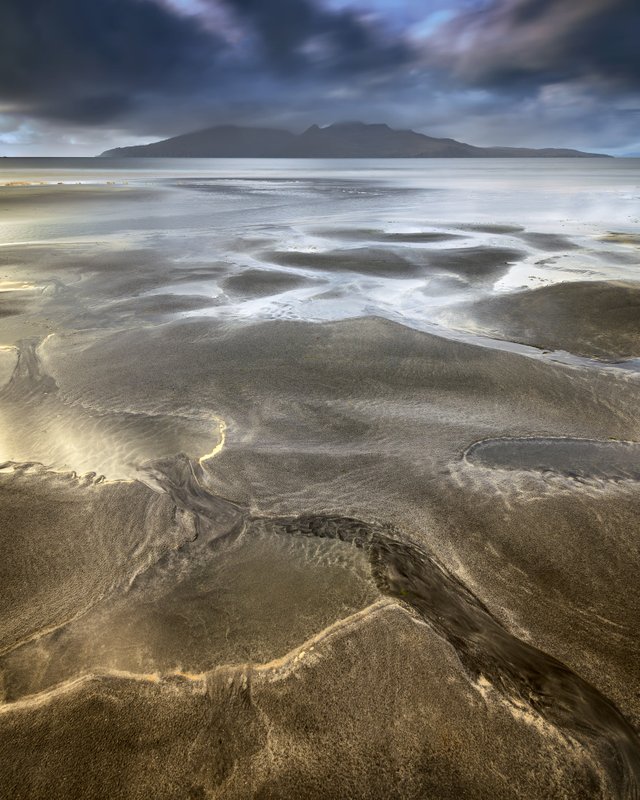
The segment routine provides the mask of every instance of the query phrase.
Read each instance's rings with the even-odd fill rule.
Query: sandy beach
[[[363,162],[137,161],[55,160],[39,163],[8,159],[0,181],[0,693],[0,797],[13,800],[232,798],[635,798],[640,793],[640,491],[640,397],[639,166],[622,160],[570,163]]]

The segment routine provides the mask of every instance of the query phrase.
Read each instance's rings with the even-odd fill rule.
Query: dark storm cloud
[[[480,8],[462,13],[440,30],[437,39],[432,41],[431,57],[461,81],[488,87],[527,87],[567,81],[590,82],[594,87],[613,86],[623,89],[637,89],[640,82],[640,60],[638,56],[640,36],[640,2],[636,0],[494,0]]]
[[[0,6],[0,98],[35,116],[56,117],[76,121],[101,122],[126,112],[138,96],[161,91],[169,94],[187,88],[195,75],[206,75],[223,46],[215,37],[202,31],[195,21],[175,15],[155,3],[142,0],[54,0],[10,0]]]
[[[354,12],[349,10],[331,11],[309,0],[227,0],[225,4],[232,8],[241,20],[246,21],[258,34],[269,64],[281,70],[308,68],[313,65],[321,69],[327,66],[331,71],[347,73],[369,70],[395,70],[410,60],[411,54],[407,45],[401,41],[385,42],[377,31]]]
[[[186,16],[167,5],[149,0],[7,0],[0,6],[0,102],[9,103],[9,110],[36,117],[88,124],[99,124],[146,113],[156,119],[166,103],[192,97],[194,105],[210,102],[213,107],[222,100],[246,93],[250,100],[254,86],[272,77],[289,84],[315,81],[326,84],[334,76],[395,68],[408,59],[408,49],[401,43],[388,43],[352,11],[329,11],[308,0],[229,0],[225,3],[241,27],[242,39],[234,44],[197,16]]]

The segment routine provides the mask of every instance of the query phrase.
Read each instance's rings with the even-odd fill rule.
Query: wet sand
[[[640,480],[640,444],[636,442],[605,441],[565,438],[514,438],[490,439],[476,443],[466,452],[466,458],[473,463],[495,469],[530,470],[576,478],[613,481]]]
[[[468,318],[468,326],[485,334],[550,350],[564,350],[577,355],[610,360],[620,360],[640,357],[640,285],[636,283],[585,281],[558,284],[533,290],[488,298],[455,310],[457,325],[462,326]]]
[[[636,798],[640,790],[640,601],[638,371],[636,293],[629,248],[635,210],[619,174],[532,174],[522,165],[526,201],[487,165],[484,185],[476,172],[421,176],[424,186],[387,168],[370,176],[302,167],[264,175],[258,163],[255,176],[187,172],[92,175],[80,218],[69,214],[76,185],[33,186],[1,187],[0,265],[0,354],[0,539],[0,798],[53,798]],[[603,185],[610,212],[588,206]],[[552,217],[547,209],[549,186],[557,193]],[[625,242],[610,233],[627,225]]]

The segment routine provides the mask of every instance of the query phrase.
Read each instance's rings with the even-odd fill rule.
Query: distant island
[[[551,148],[539,149],[511,147],[478,147],[449,138],[435,138],[410,130],[395,130],[384,124],[368,124],[357,122],[349,122],[320,127],[315,124],[299,135],[280,129],[245,127],[229,125],[213,127],[148,144],[111,149],[102,153],[100,157],[144,157],[181,158],[185,157],[216,158],[524,158],[582,158],[611,157],[576,150]]]

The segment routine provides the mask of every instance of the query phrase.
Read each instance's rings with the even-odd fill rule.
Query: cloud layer
[[[640,4],[635,0],[502,0],[495,0],[488,5],[460,14],[440,31],[440,41],[434,43],[438,57],[452,68],[459,79],[474,84],[502,87],[530,85],[536,86],[570,80],[590,81],[595,85],[636,90],[640,87],[640,64],[638,38],[640,34]]]
[[[431,133],[470,139],[479,144],[559,144],[622,150],[640,148],[634,139],[640,105],[640,60],[636,54],[640,33],[640,4],[635,0],[444,0],[361,0],[260,0],[5,0],[0,9],[0,143],[29,151],[29,142],[54,140],[105,144],[173,134],[220,122],[279,124],[295,127],[354,117],[416,127]]]

